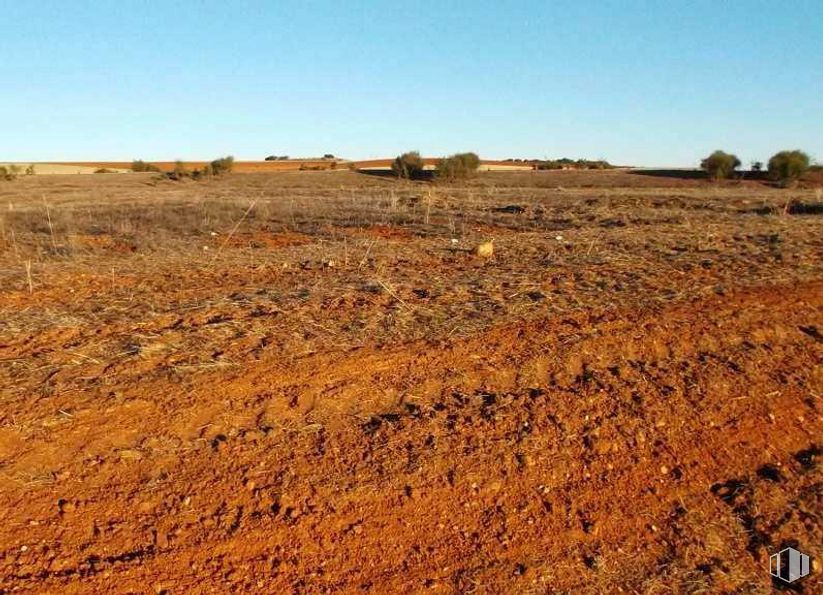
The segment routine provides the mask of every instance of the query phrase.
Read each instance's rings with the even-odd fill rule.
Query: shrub
[[[709,177],[715,180],[719,180],[731,177],[735,169],[742,164],[736,155],[726,153],[720,150],[716,150],[709,156],[701,161],[700,167],[708,173]]]
[[[95,174],[105,174],[116,173],[115,171],[107,168],[99,168],[94,171]]]
[[[532,162],[535,169],[540,170],[578,169],[610,169],[615,167],[605,160],[597,160],[581,159],[573,160],[569,158],[561,158],[554,160],[540,160]],[[518,162],[523,160],[514,160]]]
[[[471,176],[476,172],[480,164],[480,160],[476,153],[469,152],[456,154],[440,160],[436,169],[436,176],[438,179],[449,180],[463,179]]]
[[[204,165],[202,169],[196,169],[191,172],[192,179],[199,180],[203,178],[208,178],[213,177],[214,173],[211,163]]]
[[[395,175],[401,178],[408,179],[415,179],[421,177],[424,167],[424,162],[418,151],[410,151],[402,154],[395,158],[391,168]]]
[[[28,176],[35,175],[35,165],[33,164],[29,164],[25,170],[25,175]]]
[[[794,182],[808,170],[810,166],[810,160],[808,154],[798,150],[787,151],[780,151],[769,159],[768,166],[769,176],[773,179],[780,182],[781,186],[787,186]]]
[[[217,176],[229,173],[233,170],[234,160],[233,156],[227,156],[211,161],[207,168],[210,168],[210,172],[206,173],[206,168],[204,168],[204,175],[213,175]]]
[[[216,159],[205,165],[201,168],[190,171],[182,161],[176,161],[173,171],[166,173],[165,176],[169,179],[178,181],[187,178],[198,180],[209,178],[231,172],[233,168],[234,159],[231,155],[223,158]]]
[[[334,154],[326,153],[328,154],[324,154],[323,159],[326,160],[331,160],[335,159],[335,158]]]
[[[139,160],[134,160],[131,166],[131,170],[138,173],[143,172],[159,172],[161,171],[156,165]]]
[[[179,160],[175,162],[174,169],[170,172],[166,172],[165,176],[169,179],[178,181],[192,176],[192,172],[187,168],[184,162]]]
[[[13,164],[7,164],[9,165],[0,166],[0,179],[7,181],[11,181],[17,178],[19,174],[20,170],[20,166]]]

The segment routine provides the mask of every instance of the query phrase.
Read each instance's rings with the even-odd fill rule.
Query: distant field
[[[515,164],[510,162],[490,160],[481,160],[480,171],[532,171],[531,165]],[[366,160],[354,162],[354,166],[358,169],[366,169],[377,170],[390,168],[394,159],[375,159],[373,160]],[[423,160],[427,169],[433,169],[438,163],[438,158],[427,158]]]
[[[302,169],[311,169],[326,170],[347,167],[349,162],[337,160],[309,159],[305,160],[271,161],[235,161],[234,171],[238,173],[259,173],[283,171],[298,171]],[[131,170],[131,162],[63,162],[55,165],[63,166],[80,167],[93,170],[98,168]],[[177,163],[173,161],[148,161],[164,171],[172,171]],[[203,167],[208,161],[187,161],[183,163],[191,169]]]
[[[295,159],[283,161],[236,161],[234,171],[238,173],[256,173],[310,170],[327,170],[352,168],[361,169],[385,169],[390,167],[393,159],[381,159],[357,161],[312,159]],[[93,173],[100,168],[122,171],[131,171],[131,162],[114,162],[101,161],[97,162],[68,162],[35,164],[36,173],[50,174],[75,173]],[[486,171],[530,171],[532,166],[512,164],[508,162],[489,160],[482,162],[480,169]],[[176,165],[174,161],[150,162],[164,171],[172,171]],[[190,169],[203,167],[207,161],[192,161],[183,163]],[[433,157],[425,160],[427,166],[434,167],[438,160]]]
[[[130,164],[112,164],[108,166],[87,163],[83,164],[77,163],[73,164],[61,163],[27,163],[0,163],[0,166],[17,165],[23,171],[31,165],[34,165],[35,171],[34,173],[38,175],[49,174],[93,174],[99,169],[105,167],[112,170],[116,173],[124,173],[130,171]]]

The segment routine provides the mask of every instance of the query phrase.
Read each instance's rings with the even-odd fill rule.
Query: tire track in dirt
[[[374,591],[479,592],[612,591],[618,586],[647,591],[657,584],[701,585],[715,592],[765,584],[763,566],[768,549],[793,538],[808,548],[820,545],[820,470],[813,461],[820,435],[821,345],[807,330],[823,328],[823,283],[754,289],[651,312],[605,311],[504,327],[461,342],[415,343],[393,350],[319,355],[286,363],[273,356],[231,372],[202,374],[178,386],[156,381],[116,389],[134,396],[95,404],[103,395],[58,395],[24,414],[35,416],[74,404],[74,418],[5,451],[2,471],[8,475],[45,457],[60,472],[46,485],[7,483],[0,496],[9,519],[0,530],[0,588],[50,588],[56,591],[230,590],[273,592]]]

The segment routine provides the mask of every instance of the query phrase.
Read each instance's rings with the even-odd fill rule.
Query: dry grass
[[[202,183],[159,182],[146,176],[30,177],[0,188],[0,338],[18,349],[21,336],[33,336],[23,361],[5,367],[4,379],[19,381],[31,371],[87,364],[89,357],[106,363],[145,357],[141,373],[171,368],[181,370],[241,361],[272,345],[295,357],[322,350],[464,335],[507,321],[587,309],[643,304],[649,307],[744,285],[820,276],[820,224],[817,215],[783,215],[787,199],[809,205],[816,201],[814,190],[781,191],[746,185],[720,187],[694,182],[652,188],[627,186],[640,177],[618,172],[552,172],[524,174],[484,174],[467,184],[436,186],[424,183],[403,183],[349,172],[240,175]],[[474,259],[470,249],[494,236],[495,259]],[[56,341],[69,343],[82,358],[50,349]]]

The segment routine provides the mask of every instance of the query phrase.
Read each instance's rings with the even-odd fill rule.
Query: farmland
[[[602,592],[767,591],[769,553],[783,544],[800,543],[811,556],[823,556],[820,508],[823,369],[823,230],[820,186],[810,182],[785,190],[754,181],[720,183],[619,171],[486,172],[458,184],[407,182],[347,171],[243,173],[201,181],[172,182],[151,174],[26,176],[0,186],[0,500],[6,516],[0,530],[0,590],[182,592],[211,589],[215,592]],[[492,257],[476,257],[474,247],[491,240]],[[803,583],[811,593],[821,580],[819,573]]]

